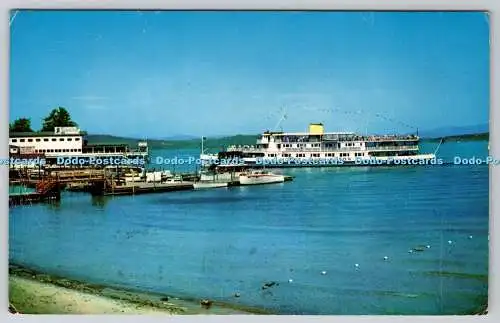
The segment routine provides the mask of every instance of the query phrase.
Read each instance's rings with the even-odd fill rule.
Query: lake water
[[[34,192],[37,191],[33,188],[32,188],[22,185],[10,185],[9,188],[9,194],[22,194]]]
[[[487,166],[439,166],[386,168],[357,167],[285,169],[284,173],[295,176],[294,181],[280,184],[121,197],[94,198],[84,193],[63,192],[61,204],[10,208],[9,240],[10,261],[72,278],[186,297],[209,298],[268,309],[280,314],[462,314],[481,304],[487,295],[488,256],[489,174]],[[451,161],[455,155],[469,157],[487,155],[487,142],[444,143],[440,148],[441,157]],[[196,151],[156,151],[153,156],[196,155]],[[264,290],[260,287],[269,280],[280,284]],[[424,150],[433,151],[437,143],[424,144]],[[190,170],[194,165],[184,165],[176,171]],[[408,252],[413,248],[424,251]]]

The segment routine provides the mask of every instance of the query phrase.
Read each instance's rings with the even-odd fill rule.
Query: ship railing
[[[293,143],[302,142],[306,143],[311,142],[320,142],[321,140],[336,141],[347,141],[351,142],[356,141],[371,141],[369,142],[377,141],[394,141],[407,140],[414,141],[419,140],[419,137],[414,135],[381,135],[365,136],[349,135],[329,134],[320,135],[300,136],[293,135],[273,138],[273,140],[265,139],[258,139],[256,143],[268,143],[272,142],[277,143]]]
[[[363,141],[372,142],[376,142],[395,141],[417,141],[420,139],[417,137],[412,137],[400,136],[398,137],[367,137],[360,140]]]
[[[134,148],[130,148],[125,152],[130,153],[147,153],[148,151],[148,147],[146,146],[144,147]]]
[[[358,151],[365,150],[361,147],[357,147],[341,148],[334,148],[326,147],[320,148],[322,147],[308,148],[304,147],[302,148],[283,148],[284,153],[285,152],[299,152],[303,151],[308,152],[321,152],[325,151],[330,152],[337,152],[354,151]]]
[[[417,144],[412,146],[398,146],[376,147],[357,147],[335,148],[326,148],[328,147],[322,148],[283,148],[283,152],[299,152],[303,151],[308,152],[342,152],[363,151],[367,151],[367,150],[371,151],[384,150],[382,151],[391,150],[409,150],[418,149]]]
[[[418,145],[413,145],[411,146],[396,146],[378,147],[366,147],[366,150],[373,151],[379,151],[398,150],[416,150],[419,148]]]
[[[350,136],[328,135],[324,135],[322,139],[324,140],[343,141],[350,141],[348,142],[357,141],[371,142],[388,141],[399,141],[401,140],[418,141],[420,137],[409,135],[411,136],[399,135],[376,136]]]
[[[335,148],[322,147],[310,148],[281,148],[280,151],[285,152],[341,152],[364,151],[390,151],[413,150],[417,150],[419,145],[412,145],[410,146],[390,146],[368,147],[357,147]],[[264,153],[268,151],[268,149],[261,148],[241,147],[228,147],[227,151],[233,151],[256,152]]]

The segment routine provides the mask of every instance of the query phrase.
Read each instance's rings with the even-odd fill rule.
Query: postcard
[[[489,228],[489,169],[500,163],[489,151],[490,25],[488,12],[292,11],[12,10],[10,18],[10,86],[9,157],[0,161],[9,171],[9,310],[19,314],[138,314],[193,315],[203,314],[332,315],[450,315],[487,314],[488,304]]]

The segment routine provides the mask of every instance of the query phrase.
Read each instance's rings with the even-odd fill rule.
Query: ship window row
[[[37,149],[39,150],[35,150],[35,152],[40,153],[53,153],[70,152],[80,152],[83,150],[81,149]]]
[[[280,158],[288,158],[295,157],[297,158],[306,157],[306,153],[289,154],[291,153],[282,153]],[[339,154],[333,153],[327,153],[323,154],[323,157],[350,157],[351,153],[337,153]],[[320,153],[311,153],[310,156],[312,158],[318,158],[322,157]],[[361,157],[365,156],[365,153],[361,152],[356,152],[358,153],[354,153],[354,157]],[[277,154],[273,153],[271,154],[267,154],[267,157],[272,158],[278,157]]]
[[[65,137],[61,137],[59,138],[24,138],[16,139],[18,138],[11,139],[12,144],[13,143],[22,142],[41,142],[41,141],[46,142],[53,141],[51,142],[61,141],[59,142],[66,141],[80,141],[80,138],[78,137],[73,138],[71,137],[63,138]]]
[[[385,141],[383,142],[366,142],[365,146],[369,148],[377,147],[400,146],[417,146],[419,142],[415,141]]]
[[[283,148],[292,148],[294,147],[301,148],[306,146],[307,145],[303,143],[299,143],[297,144],[283,144]],[[345,143],[345,147],[361,147],[363,146],[362,143]],[[336,143],[326,143],[325,142],[324,147],[328,148],[335,147],[339,147],[340,149],[340,144]],[[314,143],[310,144],[310,147],[314,148],[318,148],[322,146],[321,145],[320,143]]]
[[[321,147],[321,144],[317,143],[312,143],[314,144],[310,144],[310,147],[317,148]],[[283,144],[283,147],[286,148],[293,148],[294,146],[294,144]],[[297,146],[295,147],[304,147],[307,145],[303,143],[299,143],[295,145]],[[328,144],[325,146],[329,146]]]

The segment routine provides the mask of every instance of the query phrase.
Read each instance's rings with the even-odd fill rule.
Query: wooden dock
[[[46,202],[54,202],[60,200],[60,194],[43,195],[37,192],[31,192],[27,193],[19,193],[9,194],[9,206],[24,205],[39,203]]]
[[[60,189],[60,184],[56,181],[49,179],[50,180],[40,181],[36,186],[36,192],[14,193],[9,194],[9,206],[24,205],[36,203],[46,202],[50,202],[59,201],[61,196]]]
[[[9,180],[9,184],[12,185],[18,185],[27,187],[32,188],[36,188],[36,186],[39,182],[41,180],[35,179],[26,179],[22,180]]]
[[[106,181],[101,182],[93,182],[89,190],[92,195],[116,196],[131,195],[168,192],[176,191],[193,190],[193,182],[177,182],[155,183],[147,183],[143,182],[139,183],[134,183],[123,185],[114,185]]]
[[[107,177],[103,170],[66,170],[54,172],[40,180],[27,179],[15,181],[10,181],[11,184],[21,184],[25,186],[36,187],[36,192],[30,192],[9,194],[9,205],[11,206],[44,202],[60,201],[61,191],[65,186],[70,191],[75,191],[88,192],[94,195],[103,196],[118,196],[167,192],[193,190],[194,188],[193,184],[198,178],[194,175],[190,175],[190,177],[185,174],[180,181],[169,181],[160,183],[116,181]],[[228,186],[240,186],[239,180],[228,181]],[[289,181],[293,180],[293,176],[285,176],[285,181]]]

